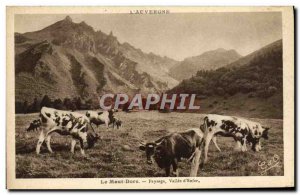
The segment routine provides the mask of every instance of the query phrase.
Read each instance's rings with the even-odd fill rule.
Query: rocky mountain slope
[[[62,20],[57,22],[41,30],[22,34],[15,32],[15,47],[16,101],[23,101],[25,100],[30,101],[35,97],[39,98],[46,94],[51,98],[77,97],[85,98],[96,97],[107,92],[132,94],[137,93],[158,93],[175,86],[179,82],[168,74],[168,70],[178,62],[166,57],[161,57],[151,53],[147,54],[127,43],[121,44],[113,34],[106,34],[100,31],[96,31],[84,22],[75,24],[69,16]]]

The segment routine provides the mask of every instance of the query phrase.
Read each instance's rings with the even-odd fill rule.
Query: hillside
[[[230,63],[235,61],[241,57],[235,50],[227,50],[221,48],[214,50],[205,52],[202,54],[198,56],[190,57],[185,59],[172,68],[171,67],[170,73],[173,77],[179,80],[187,79],[190,78],[195,75],[197,71],[202,70],[214,70]]]
[[[161,57],[151,53],[147,54],[127,43],[121,44],[112,32],[108,35],[100,31],[96,31],[84,22],[75,24],[69,16],[66,18],[38,31],[21,34],[15,32],[15,64],[16,82],[16,101],[32,101],[35,97],[40,98],[44,95],[48,95],[51,98],[80,97],[84,99],[95,98],[99,95],[109,92],[116,93],[126,93],[130,94],[139,93],[158,93],[175,86],[179,82],[169,76],[168,70],[177,62],[166,57]]]
[[[176,87],[169,91],[171,93],[196,93],[202,102],[202,111],[217,113],[231,113],[240,112],[241,110],[248,111],[248,114],[255,113],[254,116],[281,118],[282,116],[283,103],[282,90],[282,71],[283,67],[282,58],[282,40],[279,40],[249,55],[242,58],[236,62],[216,70],[198,71],[196,75],[190,79],[184,80]]]
[[[226,67],[237,67],[249,64],[254,58],[264,55],[267,55],[268,53],[275,52],[281,52],[282,50],[282,40],[278,40],[256,51],[255,51],[248,55],[233,62],[227,65]],[[274,51],[277,50],[279,51]]]

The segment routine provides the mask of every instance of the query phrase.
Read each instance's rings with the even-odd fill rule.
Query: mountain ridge
[[[227,50],[222,48],[218,48],[218,49],[207,51],[199,55],[186,58],[177,65],[171,68],[170,70],[170,74],[177,79],[180,80],[191,78],[197,71],[202,70],[214,70],[221,67],[233,62],[242,57],[238,52],[232,49]]]
[[[233,63],[214,70],[199,70],[196,75],[189,79],[184,80],[178,85],[167,92],[170,93],[178,93],[197,94],[198,99],[201,101],[201,112],[206,113],[219,113],[232,115],[233,114],[241,113],[250,117],[283,118],[283,79],[282,38],[240,59]]]
[[[16,99],[24,101],[27,97],[31,101],[35,96],[39,97],[46,94],[53,98],[58,97],[63,98],[67,96],[78,96],[83,98],[87,98],[109,92],[116,93],[126,93],[130,94],[139,93],[160,93],[171,87],[179,83],[167,73],[168,67],[177,62],[169,58],[159,56],[152,53],[146,54],[127,43],[125,45],[120,43],[112,33],[106,34],[100,31],[96,31],[90,26],[84,22],[74,23],[69,15],[65,19],[56,22],[38,31],[22,33],[15,33],[15,41]],[[58,88],[64,88],[65,92],[59,92]],[[65,90],[64,85],[70,85]],[[130,47],[130,51],[125,50]]]

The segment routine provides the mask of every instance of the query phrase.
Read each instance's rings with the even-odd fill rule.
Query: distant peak
[[[86,22],[84,21],[83,21],[79,23],[80,25],[84,26],[88,26]]]
[[[70,16],[66,16],[64,20],[70,22],[72,22],[72,18]]]
[[[227,50],[223,48],[219,48],[214,51],[220,52],[224,52],[227,51]]]

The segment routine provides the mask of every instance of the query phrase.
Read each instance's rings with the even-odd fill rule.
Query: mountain
[[[278,40],[234,62],[215,70],[204,70],[198,71],[196,75],[189,79],[183,81],[177,86],[170,90],[169,93],[193,93],[197,94],[202,104],[201,109],[204,113],[223,113],[235,115],[242,112],[245,115],[256,117],[282,118],[283,114],[282,110],[283,108],[283,78],[282,40]]]
[[[205,52],[198,56],[190,57],[185,59],[181,62],[172,68],[171,67],[170,73],[173,77],[179,80],[187,79],[192,77],[192,76],[196,74],[197,71],[202,70],[214,70],[230,63],[235,61],[241,57],[240,53],[239,55],[235,50],[226,50],[222,48],[221,48],[214,50]]]
[[[128,43],[121,44],[111,31],[110,35],[100,31],[96,31],[90,26],[84,22],[74,23],[68,15],[66,18],[38,31],[23,33],[15,33],[15,47],[16,101],[31,101],[36,97],[40,98],[46,94],[51,98],[80,97],[85,99],[97,96],[108,92],[133,94],[136,93],[160,93],[178,84],[178,81],[173,78],[169,75],[168,70],[178,62],[169,58],[156,55],[152,53],[147,54],[135,48]]]
[[[279,40],[274,42],[270,44],[269,44],[258,50],[253,52],[250,54],[231,63],[226,66],[227,67],[238,67],[249,64],[250,62],[256,58],[259,58],[260,56],[267,55],[270,53],[278,53],[282,52],[282,40]]]

